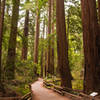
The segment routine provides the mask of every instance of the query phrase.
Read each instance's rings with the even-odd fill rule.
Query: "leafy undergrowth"
[[[33,78],[35,79],[30,80],[26,78],[23,80],[16,80],[18,79],[7,82],[4,82],[4,91],[1,90],[0,93],[0,97],[19,97],[24,95],[30,92],[30,88],[29,84],[34,83],[37,79],[37,77]],[[20,76],[20,78],[21,78],[21,77]]]
[[[21,96],[21,94],[17,92],[15,91],[17,90],[12,89],[9,85],[8,86],[6,82],[4,85],[4,89],[2,90],[0,90],[0,97],[17,97]]]
[[[79,74],[81,74],[80,69],[78,70],[72,71],[72,75],[74,79],[73,81],[72,79],[72,88],[74,89],[83,90],[83,76]]]
[[[37,80],[37,76],[32,72],[34,72],[33,69],[34,65],[33,61],[29,60],[25,61],[20,61],[19,59],[16,64],[15,77],[15,79],[10,81],[5,80],[7,81],[4,82],[5,92],[7,93],[2,93],[1,91],[2,96],[6,96],[10,97],[15,96],[22,96],[28,93],[29,91],[30,93],[30,87],[29,86],[30,84],[35,82]],[[13,93],[8,93],[11,92]],[[13,94],[14,92],[14,96]],[[5,78],[6,80],[6,77]]]
[[[29,91],[30,93],[30,85],[29,87],[30,84],[35,82],[37,79],[37,78],[32,79],[34,80],[27,80],[27,83],[26,80],[21,80],[23,81],[19,80],[14,80],[8,84],[7,83],[7,87],[10,87],[10,89],[16,91],[16,93],[17,93],[21,96],[22,96],[28,93]]]
[[[73,79],[72,82],[72,88],[76,90],[83,90],[83,76],[80,77],[80,72],[79,71],[75,72],[76,71],[72,72]],[[60,86],[61,84],[60,78],[54,77],[47,77],[49,78],[45,78],[44,80],[49,83],[52,83],[56,85]],[[77,73],[77,74],[76,75],[76,73]]]

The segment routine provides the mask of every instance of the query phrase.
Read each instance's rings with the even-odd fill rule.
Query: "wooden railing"
[[[100,100],[100,99],[99,99],[96,97],[92,97],[89,95],[85,94],[80,90],[74,90],[69,88],[65,88],[55,85],[52,83],[51,83],[44,81],[43,84],[46,88],[51,89],[56,92],[71,99],[74,100]]]

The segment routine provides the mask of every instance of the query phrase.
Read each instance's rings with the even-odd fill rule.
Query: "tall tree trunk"
[[[0,1],[0,16],[1,14],[1,0]]]
[[[13,4],[12,16],[11,25],[11,29],[9,43],[8,50],[8,54],[6,64],[6,72],[5,72],[7,79],[11,80],[15,78],[15,65],[16,51],[16,44],[17,30],[18,21],[19,13],[19,8],[20,0],[12,0]]]
[[[47,51],[45,51],[45,63],[44,68],[45,66],[44,70],[45,74],[45,78],[47,75]]]
[[[40,61],[41,67],[41,77],[43,77],[43,48],[41,51],[41,63]]]
[[[35,35],[34,48],[34,63],[37,64],[38,64],[38,51],[39,39],[39,35],[40,31],[39,33],[40,29],[40,14],[39,9],[37,9],[37,13],[36,22],[36,31]],[[37,76],[37,66],[34,66],[35,68],[34,72]]]
[[[42,45],[41,54],[41,77],[43,77],[44,67],[43,68],[44,65],[43,60],[44,62],[43,58],[44,60],[44,44]],[[41,38],[44,40],[45,26],[45,20],[44,18],[43,25],[43,36]]]
[[[2,82],[2,41],[3,33],[4,19],[5,8],[5,4],[6,0],[3,0],[2,3],[2,7],[1,4],[1,0],[0,1],[0,86]],[[0,87],[1,89],[1,85]]]
[[[61,86],[65,87],[72,88],[71,79],[71,74],[69,66],[68,55],[68,41],[66,37],[66,30],[65,17],[64,2],[64,0],[56,0],[56,20],[57,34],[57,44],[58,58],[58,64],[61,77]]]
[[[45,63],[44,68],[45,66],[44,70],[45,76],[46,78],[48,74],[48,50],[46,48],[44,55],[45,53]],[[46,38],[48,33],[48,28],[46,24]]]
[[[50,58],[51,62],[50,61],[51,64],[51,72],[53,76],[54,74],[54,37],[52,37],[51,42],[51,60]],[[54,26],[55,28],[54,20],[54,16],[55,18],[54,13],[55,9],[54,8],[55,0],[51,0],[51,11],[52,17],[51,15],[52,21],[51,20],[52,24],[52,28],[51,30],[52,32],[50,33],[54,34],[55,31]]]
[[[49,39],[48,52],[47,61],[48,73],[52,74],[51,73],[51,60],[50,62],[51,56],[51,40],[49,36],[50,36],[51,32],[51,0],[48,1],[49,5],[49,14],[48,18],[49,16],[48,25],[48,35]]]
[[[100,55],[99,50],[100,52],[99,48],[100,44],[98,47],[98,43],[100,42],[100,37],[99,32],[97,16],[96,5],[96,1],[94,0],[81,0],[82,12],[82,16],[83,30],[83,34],[84,50],[84,59],[85,67],[84,82],[84,92],[87,93],[91,92],[92,91],[97,91],[100,87],[100,65],[99,61],[100,57],[99,57]],[[95,84],[96,82],[96,86]]]
[[[24,29],[23,42],[22,55],[22,60],[27,60],[28,46],[28,38],[29,24],[29,10],[26,10],[26,14],[25,19]]]
[[[100,0],[98,0],[98,7],[99,19],[99,24],[100,22]]]

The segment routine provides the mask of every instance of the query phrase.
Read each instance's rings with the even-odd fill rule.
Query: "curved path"
[[[33,100],[71,100],[66,97],[62,96],[57,93],[56,93],[51,90],[47,89],[44,87],[43,86],[43,81],[44,80],[40,79],[39,80],[35,82],[35,83],[30,86],[32,86],[33,98],[32,96]]]

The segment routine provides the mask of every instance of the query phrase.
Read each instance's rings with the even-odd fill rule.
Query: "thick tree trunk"
[[[47,51],[45,51],[45,64],[44,66],[45,68],[44,67],[45,77],[47,77]]]
[[[38,64],[38,51],[39,39],[39,35],[40,31],[39,33],[40,29],[40,13],[38,9],[37,11],[36,24],[36,31],[35,35],[34,48],[34,63],[37,64]],[[35,68],[34,72],[37,76],[37,66],[34,66]]]
[[[54,75],[54,37],[52,37],[51,42],[51,60],[50,58],[51,62],[50,61],[51,64],[51,74]],[[54,7],[55,1],[53,0],[51,0],[51,13],[52,17],[51,15],[52,21],[51,20],[52,24],[52,28],[51,30],[52,32],[50,33],[54,34],[55,31],[54,26],[55,28],[54,19],[54,11],[55,11]]]
[[[26,10],[26,14],[25,21],[24,29],[23,42],[22,55],[22,60],[27,60],[28,46],[28,38],[29,24],[29,10]]]
[[[6,72],[5,72],[7,79],[11,80],[15,78],[15,65],[16,51],[16,42],[17,32],[17,28],[19,13],[19,8],[20,0],[13,0],[15,1],[12,0],[13,2],[12,18],[11,23],[11,29],[9,43],[8,50],[8,54],[6,64]]]
[[[39,19],[40,21],[40,16],[41,15],[37,14],[37,18],[36,21],[37,19],[36,26],[36,31],[35,36],[34,49],[34,62],[37,63],[38,63],[38,51],[39,39],[39,30],[40,24]]]
[[[54,48],[51,48],[51,74],[54,75]]]
[[[48,33],[49,41],[48,50],[47,61],[48,73],[51,74],[51,60],[50,62],[51,58],[51,40],[49,36],[51,33],[51,0],[48,1],[49,5],[49,14],[48,18],[49,16],[48,25]]]
[[[92,91],[97,91],[100,87],[100,70],[99,72],[100,67],[99,58],[98,60],[99,56],[98,45],[97,43],[100,42],[100,41],[97,40],[100,40],[99,30],[97,29],[99,29],[98,26],[97,14],[96,7],[96,1],[94,0],[81,0],[82,11],[82,15],[83,29],[83,33],[84,49],[84,59],[85,67],[84,82],[84,92],[87,93],[91,92]],[[95,84],[96,82],[96,86]]]
[[[44,69],[44,62],[43,64],[44,60],[44,45],[42,45],[41,54],[41,77],[43,77]],[[43,25],[43,33],[41,38],[44,40],[45,27],[45,20],[44,18]]]
[[[1,0],[0,1],[0,88],[3,88],[1,87],[2,79],[2,41],[3,33],[4,19],[5,8],[5,4],[6,0],[3,0],[2,3],[2,7],[1,4]]]
[[[41,66],[41,77],[43,77],[43,48],[41,51],[41,64],[40,62]]]
[[[64,2],[64,0],[56,0],[56,20],[57,34],[57,44],[58,58],[58,64],[61,77],[61,85],[64,87],[72,88],[71,79],[71,74],[69,66],[68,55],[68,42],[66,36],[66,30],[65,17]]]
[[[0,1],[0,16],[1,14],[1,0]]]
[[[100,0],[98,0],[98,7],[99,19],[99,24],[100,22]]]

